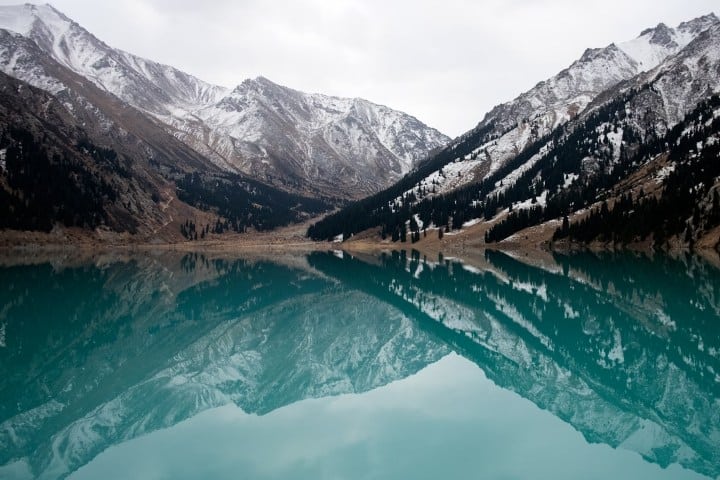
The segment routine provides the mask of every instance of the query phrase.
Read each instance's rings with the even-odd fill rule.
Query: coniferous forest
[[[306,215],[317,215],[333,207],[333,199],[315,199],[284,192],[267,186],[259,182],[232,174],[205,175],[195,172],[187,174],[177,181],[177,191],[179,199],[202,210],[211,211],[223,218],[202,227],[201,233],[197,233],[197,227],[189,222],[181,227],[181,233],[187,238],[195,239],[196,234],[203,235],[209,233],[223,233],[227,231],[245,232],[249,227],[259,231],[268,230],[301,220]]]
[[[32,132],[16,125],[4,131],[0,137],[0,148],[4,157],[0,172],[7,183],[7,188],[0,188],[0,227],[24,230],[50,231],[55,222],[70,227],[94,228],[108,223],[106,204],[115,202],[118,198],[117,187],[105,178],[112,175],[127,176],[127,171],[121,164],[114,150],[97,147],[86,140],[77,143],[77,149],[92,157],[97,169],[91,170],[71,152],[49,152]]]

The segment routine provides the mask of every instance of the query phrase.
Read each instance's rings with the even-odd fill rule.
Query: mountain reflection
[[[65,477],[110,446],[177,423],[210,408],[233,403],[249,413],[262,415],[303,399],[367,391],[410,376],[454,350],[481,367],[496,385],[512,390],[574,426],[588,440],[633,450],[662,467],[675,462],[711,477],[720,474],[720,279],[715,269],[694,258],[679,260],[633,256],[557,256],[541,268],[494,251],[471,266],[454,260],[424,261],[417,255],[387,255],[362,259],[346,255],[317,253],[301,259],[224,259],[197,254],[152,256],[60,267],[49,264],[0,268],[0,437],[0,466],[24,460],[35,477]]]
[[[557,256],[548,268],[533,267],[502,253],[487,251],[481,269],[453,261],[425,262],[417,256],[384,255],[376,265],[348,258],[342,261],[326,255],[312,255],[310,263],[321,271],[389,303],[417,320],[420,328],[482,368],[497,385],[516,392],[574,426],[588,440],[636,451],[648,460],[663,466],[677,462],[688,468],[713,477],[720,475],[720,277],[715,269],[694,258],[684,261],[628,255],[591,255]]]
[[[233,402],[247,412],[262,414],[305,398],[367,391],[412,374],[450,352],[445,345],[433,344],[409,319],[382,302],[323,277],[303,263],[288,266],[266,261],[214,260],[195,254],[181,258],[143,259],[100,266],[54,269],[49,265],[0,269],[3,341],[0,356],[3,374],[0,381],[0,465],[26,458],[35,477],[62,477],[82,466],[107,447],[160,428],[171,426],[204,410]]]

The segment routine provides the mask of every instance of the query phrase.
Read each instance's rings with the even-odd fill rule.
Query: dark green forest
[[[243,233],[249,228],[261,231],[268,230],[302,220],[306,215],[316,215],[331,209],[337,201],[325,198],[318,199],[303,197],[275,189],[259,182],[232,174],[202,174],[195,172],[186,174],[177,181],[177,193],[179,199],[202,210],[213,212],[219,216],[215,223],[200,226],[189,220],[181,226],[181,233],[188,239],[198,239],[209,233],[219,234],[229,231]]]
[[[691,245],[697,240],[698,235],[720,225],[720,193],[716,185],[720,176],[720,118],[715,118],[713,111],[720,106],[720,97],[716,96],[701,104],[680,124],[674,127],[660,144],[669,146],[663,149],[675,167],[663,181],[663,188],[659,197],[645,196],[642,191],[635,199],[629,193],[622,196],[610,210],[605,202],[580,221],[560,228],[555,234],[555,239],[568,237],[574,240],[586,242],[595,240],[620,243],[642,240],[652,236],[655,244],[664,244],[670,236],[681,236],[684,241]],[[662,147],[655,146],[655,152]],[[704,145],[698,150],[699,143]]]
[[[127,169],[123,166],[114,150],[98,147],[86,140],[79,142],[76,151],[48,150],[40,139],[30,131],[18,126],[11,126],[0,133],[0,150],[4,151],[4,163],[0,171],[0,185],[5,184],[0,190],[0,228],[48,231],[57,223],[70,227],[94,228],[104,224],[110,226],[106,206],[118,200],[119,194],[116,186],[105,179],[113,175],[128,176]],[[91,170],[82,156],[91,156],[96,168]],[[133,222],[125,226],[133,231]]]

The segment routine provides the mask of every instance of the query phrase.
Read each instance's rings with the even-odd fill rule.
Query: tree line
[[[219,234],[229,231],[243,233],[250,227],[260,231],[269,230],[301,220],[305,215],[316,215],[324,212],[333,207],[336,200],[325,198],[308,198],[278,190],[262,183],[234,174],[208,174],[194,172],[186,174],[177,181],[177,194],[179,199],[202,210],[213,212],[219,217],[213,224],[198,226],[189,220],[181,225],[181,234],[191,240],[202,238],[209,233]]]

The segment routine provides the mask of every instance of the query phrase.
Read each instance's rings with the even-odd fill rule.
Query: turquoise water
[[[157,255],[89,262],[58,259],[48,263],[0,268],[0,479],[49,478],[106,479],[123,478],[364,479],[437,478],[538,479],[716,479],[720,474],[720,271],[700,259],[586,254],[529,261],[493,251],[471,262],[400,254],[361,258],[335,252],[274,259]]]

